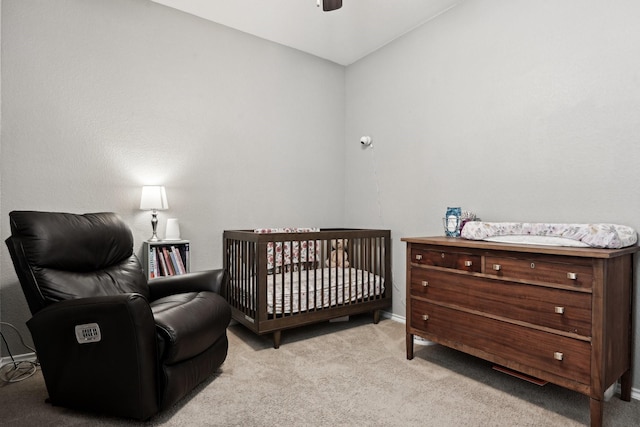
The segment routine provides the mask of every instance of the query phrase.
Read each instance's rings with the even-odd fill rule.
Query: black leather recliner
[[[34,341],[51,404],[144,420],[175,403],[218,369],[227,356],[228,344],[226,331],[232,315],[229,306],[219,293],[228,277],[224,270],[214,270],[155,279],[148,282],[138,259],[133,253],[133,237],[129,228],[113,213],[74,214],[27,211],[10,212],[11,235],[6,241],[18,277],[32,314],[27,324]]]

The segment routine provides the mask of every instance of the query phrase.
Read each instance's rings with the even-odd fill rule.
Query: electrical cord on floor
[[[7,342],[3,333],[0,330],[0,335],[12,361],[0,367],[0,380],[4,382],[11,383],[22,381],[34,375],[39,364],[37,361],[16,361],[11,352]],[[0,322],[0,324],[12,328],[18,335],[23,346],[28,349],[36,353],[35,349],[25,343],[21,334],[13,325],[5,322]]]

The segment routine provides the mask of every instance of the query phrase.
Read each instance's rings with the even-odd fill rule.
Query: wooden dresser
[[[622,400],[629,401],[631,396],[633,269],[633,256],[640,248],[636,246],[616,250],[492,243],[445,237],[402,238],[407,244],[407,285],[406,342],[408,359],[413,359],[413,335],[465,352],[519,372],[574,390],[590,397],[591,426],[602,426],[603,396],[606,389],[620,378]]]

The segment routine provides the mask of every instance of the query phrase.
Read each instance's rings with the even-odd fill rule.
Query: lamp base
[[[157,225],[158,221],[157,217],[157,213],[156,209],[152,209],[152,219],[151,221],[153,233],[151,238],[147,240],[150,242],[156,242],[160,241],[160,240],[157,235]]]

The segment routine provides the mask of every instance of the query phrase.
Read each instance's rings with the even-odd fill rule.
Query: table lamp
[[[143,186],[140,207],[141,210],[152,210],[152,219],[151,223],[153,232],[152,237],[147,241],[154,242],[159,241],[157,234],[157,210],[164,210],[168,209],[168,205],[165,188],[164,186]]]

